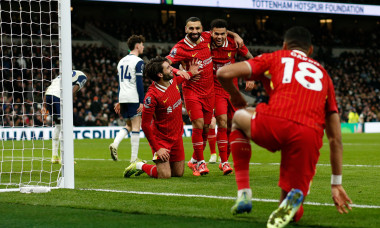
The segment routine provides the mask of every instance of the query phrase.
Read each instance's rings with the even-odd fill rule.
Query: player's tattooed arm
[[[249,59],[253,58],[253,56],[248,50],[248,52],[244,57],[245,59]]]

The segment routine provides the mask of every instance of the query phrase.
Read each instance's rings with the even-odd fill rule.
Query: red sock
[[[302,217],[304,212],[303,205],[301,205],[301,206],[296,213],[293,218],[294,223],[295,222],[298,222]]]
[[[229,159],[231,151],[230,140],[231,129],[229,128],[227,128],[227,138],[228,142],[227,149],[227,160]]]
[[[156,165],[145,164],[142,166],[142,170],[146,173],[151,177],[156,178],[158,177],[157,169]]]
[[[193,157],[195,159],[198,161],[200,161],[204,160],[203,151],[204,147],[203,136],[202,138],[203,129],[193,128],[192,135],[192,140],[194,152]],[[206,136],[206,141],[207,139],[207,134]]]
[[[236,180],[238,190],[248,188],[250,188],[249,177],[249,164],[251,156],[251,147],[249,139],[239,130],[235,130],[230,133],[231,147],[232,155],[234,164]]]
[[[216,152],[215,147],[216,149],[216,140],[215,129],[209,129],[208,138],[209,145],[210,149],[210,153],[213,154],[217,153]]]
[[[207,133],[203,131],[202,132],[203,146],[203,151],[204,151],[207,145],[208,135],[208,131]]]
[[[217,137],[217,139],[219,154],[222,163],[228,161],[227,153],[228,145],[227,133],[227,129],[225,128],[218,128]]]

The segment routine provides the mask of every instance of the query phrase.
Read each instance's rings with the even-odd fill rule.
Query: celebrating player
[[[59,164],[61,161],[60,157],[58,154],[59,141],[61,129],[60,120],[59,121],[60,115],[60,107],[61,85],[61,74],[53,80],[51,84],[47,89],[45,96],[46,106],[42,110],[42,115],[48,114],[52,115],[55,126],[53,130],[52,139],[52,164]],[[82,71],[72,70],[72,77],[73,95],[83,87],[87,80],[87,78],[90,74],[90,71],[87,69],[83,69]]]
[[[209,125],[211,121],[214,104],[214,85],[212,73],[212,60],[210,48],[211,36],[209,32],[202,32],[203,30],[200,19],[196,17],[190,17],[186,22],[185,32],[187,33],[186,37],[177,43],[172,49],[170,53],[166,58],[168,59],[170,64],[180,62],[184,64],[184,69],[188,69],[190,61],[197,58],[200,65],[200,77],[198,81],[191,80],[183,82],[183,93],[185,105],[193,127],[192,136],[192,140],[194,151],[193,157],[188,163],[189,168],[193,171],[193,175],[198,176],[208,174],[209,170],[204,160],[203,151],[206,145]]]
[[[249,182],[249,164],[251,153],[250,138],[257,144],[273,152],[281,149],[281,160],[279,185],[282,190],[279,208],[272,213],[267,223],[267,227],[283,227],[293,219],[297,221],[302,217],[303,213],[302,203],[309,191],[309,187],[315,172],[321,146],[323,134],[325,128],[330,145],[330,155],[332,171],[331,186],[332,196],[338,211],[347,213],[350,208],[349,203],[352,203],[342,186],[342,158],[343,148],[341,140],[341,134],[340,123],[332,81],[323,67],[316,61],[308,57],[312,53],[311,36],[308,30],[302,27],[293,27],[286,32],[282,50],[261,55],[247,61],[226,66],[218,70],[217,76],[223,86],[231,95],[232,104],[237,108],[242,108],[246,106],[246,102],[232,83],[233,78],[240,77],[250,80],[261,80],[269,76],[272,87],[268,104],[262,103],[257,106],[255,113],[246,109],[237,110],[233,118],[232,129],[230,139],[238,189],[238,197],[236,203],[232,208],[232,213],[250,212],[252,206],[251,201],[252,194]],[[269,72],[264,76],[265,71]]]
[[[227,22],[222,19],[216,19],[211,22],[211,33],[212,39],[211,52],[213,60],[213,66],[215,97],[215,112],[216,122],[218,126],[217,139],[219,154],[221,161],[218,169],[222,170],[224,175],[227,175],[233,171],[228,162],[228,137],[231,127],[231,121],[234,114],[235,110],[229,98],[229,94],[223,89],[216,77],[216,72],[220,67],[234,63],[236,54],[238,54],[248,59],[253,58],[253,57],[245,45],[238,48],[236,44],[232,38],[227,36]],[[247,90],[253,88],[253,81],[247,82],[246,87]],[[237,77],[233,81],[236,87],[238,86]]]
[[[182,136],[183,132],[182,111],[182,102],[178,86],[176,86],[186,79],[182,77],[174,77],[173,72],[173,67],[170,66],[167,59],[162,57],[157,57],[150,60],[146,66],[144,72],[145,75],[154,81],[150,87],[146,95],[142,115],[142,128],[148,140],[153,152],[153,160],[157,165],[144,164],[142,161],[138,160],[127,167],[124,173],[124,177],[129,177],[134,174],[139,175],[144,171],[150,176],[156,178],[162,178],[179,177],[183,176],[184,170],[184,161],[185,157],[184,152]],[[198,64],[192,64],[190,69],[194,75],[198,74]]]
[[[119,83],[119,93],[118,102],[115,106],[115,112],[122,115],[122,116],[126,121],[126,125],[116,136],[113,143],[109,145],[111,156],[114,161],[118,161],[118,155],[117,151],[120,143],[131,130],[131,162],[135,161],[138,155],[140,135],[141,118],[141,114],[143,107],[144,91],[142,75],[143,76],[144,61],[137,56],[143,53],[145,38],[141,35],[132,35],[127,42],[129,49],[131,50],[129,54],[120,60],[117,67]]]

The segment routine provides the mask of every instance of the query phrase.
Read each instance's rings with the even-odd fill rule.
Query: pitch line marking
[[[350,164],[343,164],[343,167],[357,167],[376,168],[380,168],[380,165],[366,165],[356,164],[358,165]],[[85,161],[114,161],[111,159],[93,158],[74,158],[74,160]],[[4,158],[23,159],[45,159],[42,157],[32,157],[8,156],[4,156]],[[251,165],[275,165],[277,166],[281,164],[279,163],[248,163]],[[317,166],[330,166],[330,164],[317,164]],[[125,161],[129,162],[131,160],[127,159],[120,159],[117,161]],[[44,157],[49,160],[51,158],[49,157]],[[149,161],[153,161],[151,160],[146,160]]]
[[[134,194],[143,195],[147,195],[168,196],[185,197],[192,198],[194,197],[201,198],[219,199],[226,200],[236,200],[236,197],[219,196],[205,195],[188,194],[170,193],[151,192],[129,191],[118,190],[104,189],[80,189],[78,190],[91,191],[106,192],[119,193]],[[361,208],[380,209],[380,206],[376,205],[365,205],[351,204],[350,207]],[[322,206],[336,206],[333,204],[329,203],[307,202],[308,201],[304,202],[305,205]],[[252,201],[263,202],[278,202],[278,200],[272,199],[266,199],[252,198]]]

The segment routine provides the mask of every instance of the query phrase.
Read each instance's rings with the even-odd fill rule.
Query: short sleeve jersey
[[[210,45],[211,41],[211,34],[208,32],[202,32],[199,39],[199,43],[193,43],[187,36],[176,44],[172,49],[169,55],[165,57],[173,63],[184,62],[187,70],[190,62],[194,59],[198,59],[200,64],[199,70],[202,70],[199,80],[194,82],[192,81],[185,81],[183,84],[183,90],[184,96],[193,96],[204,97],[208,96],[212,93],[214,89],[213,82],[213,68]]]
[[[47,88],[46,93],[46,95],[52,95],[56,97],[60,98],[61,94],[61,75],[60,75],[53,79],[51,85]],[[87,80],[87,77],[82,71],[74,70],[72,72],[72,86],[78,85],[79,86],[79,90],[83,87]]]
[[[236,59],[235,58],[236,54],[239,54],[241,56],[246,56],[248,52],[248,48],[244,45],[240,48],[237,47],[235,42],[233,38],[229,37],[227,37],[222,47],[217,47],[214,45],[211,46],[211,52],[213,60],[213,69],[214,85],[216,94],[222,95],[226,97],[229,97],[229,95],[223,88],[219,82],[216,77],[216,71],[223,66],[235,63]],[[238,82],[236,77],[233,81],[234,81],[235,86],[237,86]]]
[[[182,137],[183,128],[182,113],[182,102],[180,92],[177,84],[177,80],[180,83],[183,79],[179,77],[175,77],[170,81],[171,85],[167,88],[155,82],[150,86],[144,100],[144,105],[142,115],[142,124],[143,130],[147,137],[150,144],[155,151],[159,149],[155,140],[158,138],[166,141],[170,143],[177,141],[178,137]],[[151,120],[153,115],[153,121]]]
[[[257,112],[286,119],[309,126],[322,132],[325,127],[325,119],[326,113],[334,112],[338,112],[333,84],[331,79],[323,67],[316,61],[307,57],[305,53],[297,50],[282,50],[271,53],[264,54],[252,59],[245,61],[251,69],[251,74],[248,80],[257,80],[266,81],[265,77],[270,79],[271,92],[268,104],[262,103],[257,106],[256,110]]]
[[[119,103],[139,103],[139,95],[137,89],[136,81],[136,77],[142,77],[143,73],[144,63],[142,59],[132,54],[129,54],[120,60],[117,66],[119,85]]]

